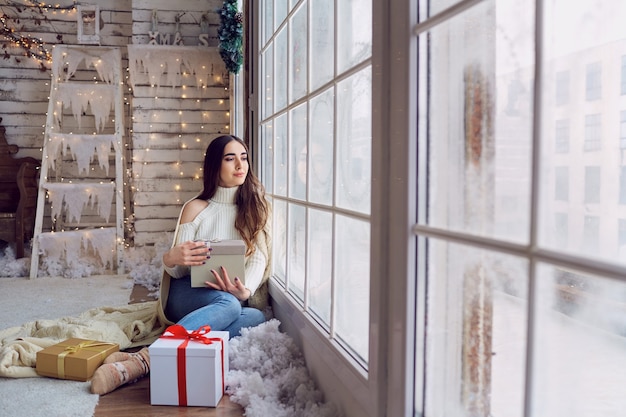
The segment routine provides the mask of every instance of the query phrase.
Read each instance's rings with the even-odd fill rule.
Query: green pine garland
[[[223,6],[219,12],[221,25],[218,31],[220,54],[229,72],[237,74],[243,61],[242,40],[243,33],[242,14],[238,11],[237,0],[225,0]]]

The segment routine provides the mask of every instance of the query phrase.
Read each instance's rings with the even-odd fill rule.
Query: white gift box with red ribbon
[[[150,362],[150,399],[152,405],[203,406],[216,407],[224,393],[224,379],[228,371],[228,349],[229,331],[210,331],[210,326],[204,326],[197,330],[188,331],[178,324],[167,328],[162,336],[149,346]]]

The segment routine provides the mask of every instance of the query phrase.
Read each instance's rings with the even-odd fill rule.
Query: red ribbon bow
[[[202,326],[196,330],[188,332],[183,326],[177,324],[167,327],[165,332],[170,334],[163,334],[160,338],[180,339],[184,339],[183,343],[177,347],[178,387],[179,406],[187,406],[186,370],[186,356],[185,351],[189,341],[193,341],[205,344],[211,344],[219,341],[221,345],[222,373],[222,393],[224,393],[225,384],[224,346],[223,339],[219,338],[209,338],[205,336],[211,331],[210,325]]]

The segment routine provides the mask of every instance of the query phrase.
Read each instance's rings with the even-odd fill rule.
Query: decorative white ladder
[[[57,45],[53,52],[51,85],[43,147],[38,199],[31,259],[30,278],[37,278],[41,255],[64,260],[69,267],[91,249],[91,253],[97,255],[104,266],[113,269],[115,263],[118,275],[124,273],[124,200],[123,196],[124,174],[124,139],[123,114],[124,98],[120,49],[115,47]],[[98,214],[89,217],[103,220],[83,222],[79,221],[88,202],[94,207],[97,199]],[[109,175],[111,147],[115,153],[115,176]],[[81,126],[89,108],[95,122],[87,127]],[[42,232],[45,219],[50,219],[49,232]],[[114,127],[106,125],[111,116],[112,107],[114,112]],[[114,223],[110,221],[114,193],[115,197]],[[91,164],[95,153],[100,166],[98,170]],[[63,114],[66,107],[71,107],[73,118]],[[81,63],[85,65],[80,75],[74,78]],[[73,159],[64,158],[70,149]],[[63,215],[71,221],[66,225]],[[47,195],[50,204],[45,204]]]

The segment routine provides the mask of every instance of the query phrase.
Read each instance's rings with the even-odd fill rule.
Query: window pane
[[[427,409],[424,415],[443,416],[481,416],[485,415],[519,417],[523,416],[523,403],[526,340],[528,266],[525,260],[518,258],[428,238],[428,291],[427,310],[426,383]]]
[[[321,204],[330,205],[332,202],[333,180],[333,167],[334,119],[334,100],[333,89],[329,89],[323,93],[311,99],[310,104],[311,123],[310,128],[310,147],[311,151],[306,155],[310,169],[308,174],[309,194],[309,201]],[[306,166],[303,174],[306,182],[307,177]]]
[[[303,96],[307,91],[307,52],[308,54],[307,41],[308,28],[307,19],[307,3],[305,0],[293,16],[290,25],[291,36],[290,43],[290,102],[294,102]]]
[[[337,336],[349,345],[360,361],[367,364],[369,347],[369,288],[370,264],[369,260],[370,250],[370,224],[366,222],[340,215],[336,215],[335,251],[336,295],[335,305],[336,311],[336,330]]]
[[[586,166],[585,169],[585,198],[585,203],[600,203],[601,179],[601,171],[599,166]]]
[[[311,40],[311,56],[315,58],[310,61],[310,74],[311,92],[319,87],[324,83],[332,79],[334,72],[334,0],[311,0],[311,23],[310,34]]]
[[[626,256],[626,219],[621,218],[623,219],[618,219],[618,239],[619,253],[620,257],[625,256]]]
[[[263,159],[260,165],[261,178],[264,178],[264,185],[267,193],[273,193],[274,191],[273,177],[274,161],[274,139],[272,123],[271,121],[261,125],[262,133],[262,153]]]
[[[301,180],[299,173],[299,164],[303,151],[306,159],[307,129],[307,108],[306,103],[293,109],[290,113],[290,134],[289,139],[290,145],[289,152],[290,156],[289,161],[289,194],[291,197],[303,200],[306,198],[306,183]]]
[[[367,59],[371,56],[372,41],[372,0],[337,0],[337,7],[338,36],[337,56],[338,72],[340,73],[351,67]]]
[[[602,128],[601,123],[601,114],[594,114],[590,115],[585,115],[585,134],[584,151],[595,151],[601,149]]]
[[[287,263],[288,267],[287,273],[288,279],[288,290],[294,294],[297,298],[303,302],[304,298],[305,267],[306,251],[306,238],[305,233],[306,215],[305,217],[306,210],[304,206],[289,203],[288,206],[289,210],[288,229],[287,233],[288,241]]]
[[[308,283],[309,304],[311,310],[327,327],[330,326],[330,311],[332,292],[332,249],[333,245],[332,232],[332,216],[330,212],[326,212],[314,209],[309,209],[308,246],[307,250],[308,256],[308,269],[307,273]]]
[[[622,110],[621,112],[620,110],[620,127],[619,132],[620,149],[625,149],[626,147],[626,111]]]
[[[276,35],[276,39],[274,44],[275,52],[275,76],[274,89],[275,111],[278,111],[284,108],[287,104],[287,72],[288,66],[287,33],[287,29],[283,29],[280,33]]]
[[[273,0],[263,2],[264,6],[262,13],[262,22],[263,32],[262,30],[263,36],[262,43],[265,44],[271,37],[274,31],[273,14]]]
[[[280,25],[282,24],[286,17],[288,12],[288,0],[274,0],[275,6],[275,21],[274,30],[277,30]]]
[[[569,200],[569,167],[555,167],[555,200],[565,201]]]
[[[371,158],[371,68],[368,67],[338,84],[337,89],[337,199],[337,206],[367,214],[370,214]]]
[[[620,176],[619,183],[620,181],[619,190],[619,205],[626,205],[626,166],[621,166],[620,169]]]
[[[272,202],[273,221],[272,240],[272,247],[273,251],[272,255],[273,272],[275,277],[284,283],[287,269],[286,266],[287,240],[286,234],[287,230],[286,226],[287,222],[287,205],[283,200],[273,199]]]
[[[561,71],[556,73],[556,98],[555,103],[557,106],[560,105],[567,104],[569,100],[569,71]]]
[[[274,167],[275,191],[275,195],[286,196],[287,194],[287,137],[288,139],[287,130],[287,115],[283,114],[275,119],[275,140],[274,144],[275,148],[275,163]]]
[[[428,217],[423,220],[429,225],[445,229],[521,242],[528,241],[531,171],[532,120],[533,34],[533,8],[510,3],[498,10],[498,23],[496,31],[494,2],[484,2],[436,27],[429,33],[431,62],[429,102],[428,137],[425,132],[420,144],[420,154],[429,154],[428,189]],[[511,84],[517,85],[512,104],[505,100],[495,100],[496,94],[511,94]],[[550,128],[550,138],[554,131],[553,123]]]
[[[626,345],[623,338],[626,325],[623,304],[626,297],[626,284],[597,276],[590,276],[574,271],[563,270],[553,266],[542,264],[538,273],[538,300],[536,304],[535,363],[533,370],[534,402],[530,415],[545,416],[619,416],[626,407],[626,399],[622,389],[626,381],[625,373],[617,370],[626,369]]]
[[[556,121],[555,142],[555,153],[565,153],[569,152],[569,119],[565,119]]]
[[[626,93],[626,56],[622,54],[621,61],[621,95],[625,95]]]
[[[271,115],[273,111],[273,106],[274,102],[273,97],[274,93],[273,78],[273,45],[270,45],[262,56],[262,65],[264,69],[264,75],[262,79],[262,84],[263,98],[261,102],[263,118],[265,118]]]
[[[569,219],[567,213],[555,213],[555,222],[554,235],[558,246],[564,249],[568,248],[569,242],[569,238],[568,240],[569,232]]]
[[[597,100],[601,98],[601,64],[598,62],[587,65],[586,72],[586,97],[587,101]]]

